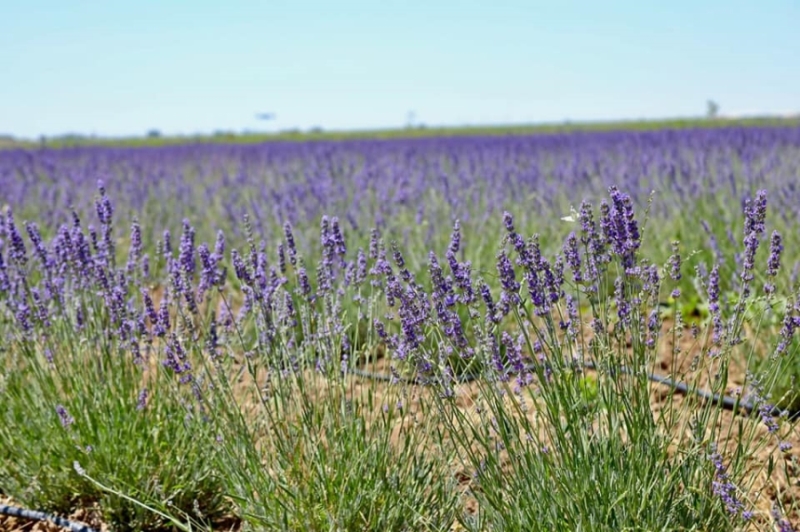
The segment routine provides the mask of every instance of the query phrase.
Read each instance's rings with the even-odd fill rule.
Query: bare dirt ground
[[[755,501],[756,515],[751,530],[768,531],[779,530],[769,514],[774,500],[779,500],[787,511],[787,518],[796,528],[800,526],[800,513],[794,506],[794,501],[800,501],[800,427],[785,422],[779,438],[769,432],[757,416],[745,418],[725,409],[716,423],[724,430],[720,434],[726,434],[729,427],[735,439],[739,422],[754,429],[757,441],[763,441],[763,447],[749,459],[749,470],[761,472],[753,476],[752,492],[759,495]],[[702,388],[707,388],[714,374],[713,367],[699,357],[701,340],[693,338],[688,326],[677,340],[678,350],[674,349],[669,324],[665,324],[664,339],[660,343],[660,348],[655,365],[655,371],[662,375],[673,374],[677,380],[697,382]],[[347,395],[362,397],[371,391],[376,408],[402,400],[406,416],[416,416],[430,391],[422,387],[394,385],[353,376]],[[651,406],[655,414],[671,406],[680,413],[686,400],[698,401],[679,394],[669,394],[666,387],[651,383]],[[40,522],[36,523],[0,515],[0,532],[22,531],[53,532],[65,530],[51,524]],[[477,383],[459,384],[457,406],[472,413],[480,390]],[[98,530],[110,530],[98,519],[96,510],[80,509],[68,518],[84,522]],[[745,373],[741,364],[730,364],[728,395],[733,394],[744,381]],[[471,480],[471,474],[458,464],[453,464],[455,474],[465,487]],[[389,361],[382,358],[366,369],[386,375],[389,371]],[[773,473],[768,478],[762,468],[770,458],[774,461]],[[779,440],[792,444],[792,448],[786,452],[778,449]],[[718,441],[722,452],[736,441]],[[467,499],[465,503],[468,510],[474,509],[475,501]],[[252,384],[246,377],[240,385],[246,387]],[[0,496],[0,504],[13,502]]]

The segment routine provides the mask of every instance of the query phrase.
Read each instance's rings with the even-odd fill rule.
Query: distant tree
[[[150,138],[160,138],[161,134],[160,130],[156,129],[152,129],[147,132],[147,137]]]
[[[706,114],[707,118],[712,119],[717,118],[719,111],[719,106],[716,102],[712,100],[707,100],[707,109]]]

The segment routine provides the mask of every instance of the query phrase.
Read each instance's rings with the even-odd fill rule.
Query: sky
[[[73,133],[113,136],[143,135],[152,128],[170,134],[322,128],[328,130],[366,129],[415,125],[473,125],[702,116],[709,98],[719,103],[721,115],[800,114],[800,68],[790,66],[800,64],[800,3],[796,0],[672,0],[665,2],[638,0],[492,0],[373,0],[157,1],[3,0],[0,4],[0,133],[26,138]],[[274,113],[274,120],[258,120],[257,113]]]

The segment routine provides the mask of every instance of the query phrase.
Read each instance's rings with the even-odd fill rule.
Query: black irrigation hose
[[[0,514],[2,514],[24,519],[36,521],[48,521],[67,529],[71,532],[96,532],[95,529],[83,524],[70,521],[66,519],[39,511],[28,510],[14,506],[0,504]]]
[[[724,409],[735,412],[737,408],[745,410],[749,416],[759,408],[751,402],[725,395],[716,394],[696,388],[691,388],[688,384],[663,376],[648,374],[648,379],[653,382],[665,386],[685,395],[694,395],[709,401],[713,404],[721,404]],[[423,379],[416,377],[412,378],[398,377],[392,375],[368,372],[357,368],[348,369],[348,374],[367,379],[395,383],[400,383],[423,386],[433,384],[430,380]],[[800,416],[800,411],[793,411],[783,410],[773,405],[769,410],[765,409],[763,413],[775,417],[787,415],[792,418]],[[453,379],[459,383],[467,383],[472,382],[480,378],[481,374],[466,374]],[[596,370],[596,365],[590,361],[585,361],[584,368]],[[629,369],[622,367],[621,371],[626,374],[633,375]],[[534,366],[526,366],[529,371]]]

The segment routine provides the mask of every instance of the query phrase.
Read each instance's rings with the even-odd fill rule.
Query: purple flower
[[[429,254],[429,272],[431,279],[434,298],[443,299],[451,292],[451,287],[445,278],[443,271],[434,252],[430,251]]]
[[[75,313],[75,322],[77,331],[82,331],[85,326],[85,322],[84,313],[82,307],[77,306]]]
[[[775,420],[771,413],[773,409],[773,405],[768,403],[765,400],[759,407],[758,411],[762,421],[767,428],[768,432],[773,433],[778,432],[779,428],[778,424]]]
[[[776,276],[780,267],[780,263],[781,255],[784,249],[781,236],[777,231],[773,231],[771,238],[770,250],[770,254],[767,265],[767,275],[771,277]]]
[[[472,303],[475,299],[474,291],[472,283],[471,270],[471,263],[468,261],[460,264],[456,259],[454,254],[448,251],[448,261],[455,281],[455,285],[461,290],[461,299],[463,303],[468,304]]]
[[[765,190],[758,190],[755,200],[747,199],[745,202],[744,212],[745,216],[745,223],[744,234],[748,235],[755,232],[758,237],[765,232],[765,223],[767,207],[767,194]]]
[[[511,234],[515,232],[514,226],[513,219],[512,215],[508,212],[504,210],[503,217],[503,222],[507,232]]]
[[[795,529],[788,520],[784,518],[780,510],[780,507],[775,503],[771,511],[772,516],[776,523],[778,527],[779,532],[795,532]]]
[[[286,257],[285,248],[283,242],[278,244],[277,249],[279,269],[282,274],[285,274],[287,270],[286,263]]]
[[[217,232],[214,250],[214,254],[215,254],[218,260],[222,260],[224,256],[226,244],[225,236],[222,230],[217,231]]]
[[[745,520],[749,516],[744,505],[737,496],[737,487],[731,481],[727,473],[727,469],[722,460],[722,456],[717,451],[715,445],[712,445],[711,453],[708,458],[713,463],[715,471],[712,483],[713,493],[719,496],[729,514],[734,515],[741,515]]]
[[[649,267],[643,268],[640,274],[642,281],[642,290],[652,302],[654,305],[658,303],[661,281],[659,275],[657,266],[652,265]]]
[[[765,231],[765,222],[767,203],[766,196],[766,192],[762,190],[758,192],[755,200],[746,199],[744,208],[745,220],[744,254],[742,260],[742,269],[740,276],[742,283],[742,296],[739,302],[739,306],[744,305],[745,301],[750,296],[750,283],[754,277],[753,271],[755,266],[755,256],[760,243],[760,237]]]
[[[562,292],[561,288],[563,284],[563,260],[561,257],[557,257],[556,262],[551,269],[547,261],[542,260],[542,268],[544,281],[547,291],[547,295],[549,304],[554,304],[558,302],[562,296]]]
[[[38,288],[33,288],[30,290],[31,296],[36,307],[36,317],[38,318],[38,322],[45,328],[49,328],[51,324],[49,317],[49,313],[47,308],[46,303],[42,297],[41,292]]]
[[[143,254],[141,262],[141,270],[143,278],[149,278],[151,273],[150,266],[150,259],[148,254]]]
[[[165,358],[162,363],[165,367],[170,369],[181,376],[180,382],[185,383],[191,381],[191,375],[189,372],[192,367],[188,360],[186,351],[176,335],[172,332],[164,348]]]
[[[670,275],[671,278],[676,281],[680,280],[682,276],[680,271],[681,267],[681,257],[679,251],[679,242],[675,241],[672,244],[672,254],[669,259]]]
[[[497,377],[501,382],[505,382],[509,380],[510,376],[506,371],[504,362],[501,356],[500,349],[494,334],[488,334],[483,343],[483,347],[486,352],[491,353],[490,361],[493,370],[497,373]]]
[[[615,254],[620,257],[623,268],[627,270],[635,265],[635,256],[640,244],[640,234],[634,213],[632,201],[629,195],[620,192],[616,186],[612,186],[608,189],[611,200],[610,205],[605,202],[601,203],[601,229],[607,242],[612,248]]]
[[[516,343],[508,333],[504,331],[501,336],[501,342],[506,348],[506,355],[511,371],[517,376],[518,384],[524,386],[529,383],[529,372],[526,368],[522,356],[522,349],[523,335],[519,336]]]
[[[9,236],[10,242],[10,250],[9,257],[13,262],[22,267],[24,267],[27,263],[27,253],[23,239],[15,224],[12,212],[10,208],[7,208],[6,213],[6,231]]]
[[[172,253],[171,236],[170,231],[168,229],[163,231],[163,252],[166,258],[172,257]]]
[[[129,256],[126,268],[127,273],[131,274],[134,270],[142,255],[142,241],[141,228],[137,220],[134,219],[131,228],[130,241]]]
[[[221,286],[224,282],[224,276],[218,267],[218,263],[222,256],[216,252],[210,253],[207,245],[204,243],[197,249],[202,269],[198,290],[201,294],[212,287],[217,286]],[[216,242],[219,244],[219,240]]]
[[[96,211],[101,224],[108,226],[110,226],[112,222],[113,212],[113,208],[110,200],[107,195],[102,181],[98,181],[97,187],[100,194],[99,198],[96,198],[95,203]]]
[[[34,250],[40,261],[42,266],[48,271],[52,266],[53,262],[49,257],[44,245],[38,226],[34,222],[29,222],[25,224],[30,240],[33,244]]]
[[[377,229],[373,228],[370,232],[369,255],[370,259],[378,259],[379,241],[379,237]]]
[[[60,404],[56,406],[56,411],[60,420],[62,427],[67,428],[75,422],[75,420],[68,412],[65,407]]]
[[[339,221],[337,217],[333,217],[331,221],[331,235],[334,247],[334,252],[342,258],[346,253],[346,246],[344,238],[342,233],[340,227]]]
[[[516,281],[515,272],[512,264],[505,253],[505,251],[501,251],[497,257],[497,269],[499,274],[501,285],[503,290],[500,303],[501,311],[505,316],[509,312],[511,307],[518,305],[521,301],[519,296],[520,284]]]
[[[20,328],[23,333],[27,334],[31,332],[33,328],[30,319],[31,315],[30,308],[26,303],[22,302],[18,304],[17,309],[15,316]]]
[[[238,250],[234,249],[231,253],[231,257],[236,277],[245,285],[251,285],[253,281],[243,259]]]
[[[188,219],[183,219],[183,232],[181,236],[179,251],[179,263],[182,269],[190,279],[194,275],[196,266],[195,259],[195,248],[194,244],[195,238],[195,230],[190,224]]]
[[[743,270],[740,275],[746,286],[746,284],[753,280],[754,276],[752,272],[755,266],[755,256],[760,243],[758,238],[758,234],[755,231],[748,233],[744,240],[745,251],[742,263]],[[749,293],[749,291],[745,291],[745,298]]]
[[[715,265],[709,275],[707,291],[709,300],[709,311],[712,317],[713,325],[712,340],[715,345],[719,345],[721,341],[721,337],[723,330],[723,326],[721,314],[721,309],[719,303],[720,292],[719,283],[719,266]]]
[[[487,309],[486,312],[486,320],[495,323],[499,323],[501,317],[498,313],[494,302],[491,293],[489,286],[484,282],[480,283],[479,291]]]
[[[793,309],[791,304],[787,303],[784,317],[779,335],[779,341],[775,351],[776,356],[783,354],[792,340],[795,331],[798,325],[798,320],[792,314]]]
[[[296,260],[297,252],[293,233],[291,224],[289,222],[285,222],[283,227],[289,258],[290,264],[294,267],[296,264]]]
[[[383,323],[376,319],[375,318],[373,323],[376,333],[378,337],[385,340],[387,338],[387,334]]]
[[[617,306],[617,310],[618,316],[623,323],[629,324],[630,320],[631,308],[625,288],[625,284],[622,277],[617,277],[615,281],[615,290],[614,295]]]
[[[167,299],[166,298],[162,298],[156,321],[154,323],[154,334],[159,337],[164,337],[170,329],[170,317]]]
[[[367,259],[363,249],[359,249],[358,252],[354,280],[357,287],[363,283],[366,278],[367,272]]]
[[[395,242],[392,242],[392,253],[393,259],[395,263],[400,271],[400,275],[405,282],[411,282],[411,274],[405,267],[405,261],[403,256]]]
[[[310,302],[313,301],[312,291],[308,276],[305,268],[301,266],[297,271],[297,273],[300,291],[303,296],[307,297]]]
[[[140,411],[145,409],[147,405],[148,397],[148,388],[143,388],[140,392],[138,396],[137,404],[136,409]]]
[[[596,224],[591,206],[588,202],[584,201],[581,205],[579,216],[581,224],[581,242],[585,247],[587,252],[586,261],[586,279],[593,284],[589,288],[590,291],[596,291],[598,282],[605,265],[608,261],[608,257],[606,253],[606,243]],[[609,207],[604,203],[606,209]]]
[[[87,229],[89,234],[89,241],[90,239],[92,249],[94,249],[96,253],[101,253],[101,248],[98,239],[96,228],[90,224]]]
[[[448,248],[448,252],[455,255],[460,249],[461,239],[460,224],[457,219],[454,223],[450,241]]]
[[[578,241],[574,232],[571,232],[568,237],[563,250],[566,261],[569,266],[572,273],[574,282],[579,283],[583,283],[583,278],[581,268],[581,262],[578,247]]]

